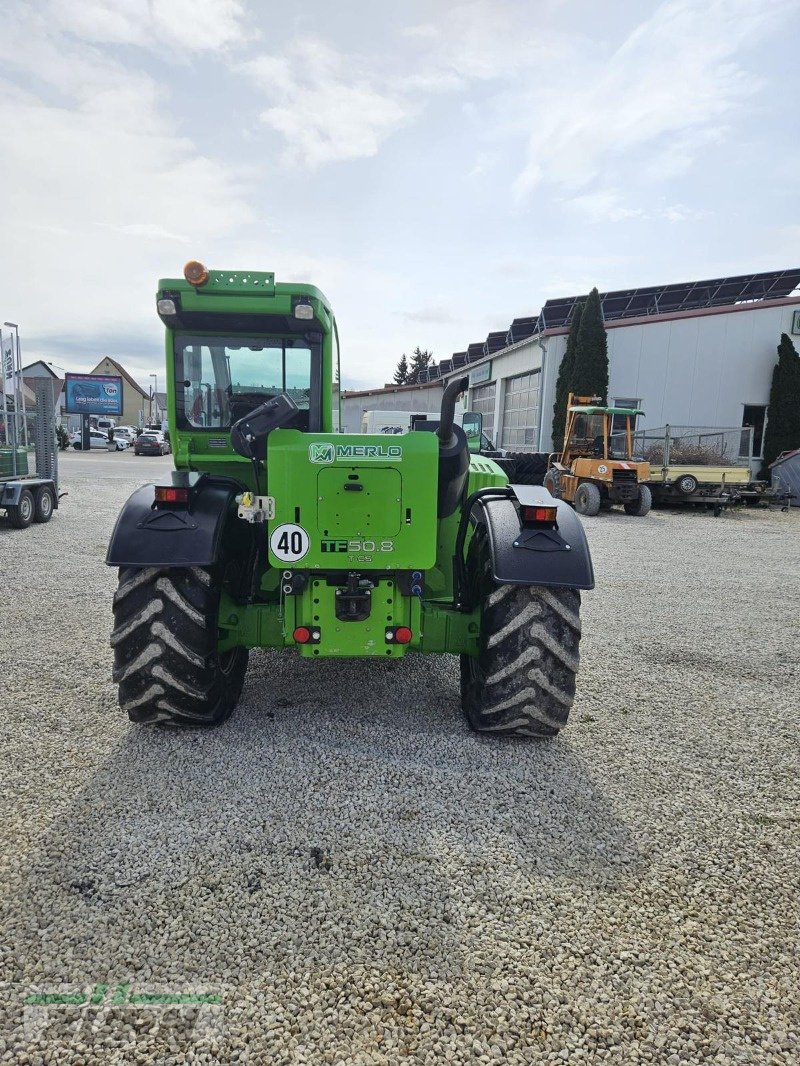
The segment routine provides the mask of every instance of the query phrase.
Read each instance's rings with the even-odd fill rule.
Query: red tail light
[[[405,645],[409,644],[413,638],[413,631],[408,627],[404,626],[392,627],[386,629],[385,638],[388,643],[395,643]]]
[[[178,487],[156,486],[155,491],[155,503],[179,503],[188,504],[190,496],[190,492],[188,488],[184,487]]]
[[[308,627],[300,626],[295,629],[293,635],[294,641],[299,644],[305,644],[310,642],[311,638],[311,632]]]
[[[523,522],[555,524],[557,516],[557,507],[541,506],[532,506],[520,505],[520,515]]]

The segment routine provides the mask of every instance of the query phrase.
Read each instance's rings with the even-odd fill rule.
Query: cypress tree
[[[568,396],[571,389],[571,381],[574,368],[576,345],[584,304],[576,304],[574,308],[564,355],[560,365],[555,390],[555,400],[553,408],[553,423],[552,434],[554,451],[561,451],[563,447],[563,440]]]
[[[607,401],[609,377],[607,342],[599,293],[595,286],[590,293],[583,310],[578,333],[570,391],[583,396],[599,396],[603,405]]]
[[[409,372],[408,361],[404,352],[398,362],[396,370],[394,374],[394,380],[395,384],[400,385],[407,384]]]
[[[800,358],[789,336],[784,332],[777,348],[778,360],[773,371],[768,412],[768,419],[764,435],[764,469],[782,452],[800,447]]]

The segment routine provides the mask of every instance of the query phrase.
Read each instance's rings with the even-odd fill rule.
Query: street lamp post
[[[15,332],[16,344],[16,367],[13,374],[15,403],[15,420],[16,422],[17,410],[16,402],[17,392],[16,385],[18,381],[19,392],[22,408],[22,416],[23,440],[26,450],[28,445],[27,420],[27,415],[24,391],[24,382],[22,378],[21,355],[19,333],[19,329],[17,324],[9,322],[3,324]],[[14,364],[14,359],[12,354],[12,367]]]
[[[153,423],[153,399],[156,398],[156,408],[158,403],[157,398],[157,374],[152,372],[149,376],[154,379],[154,383],[152,387],[151,395],[150,412],[150,422]]]

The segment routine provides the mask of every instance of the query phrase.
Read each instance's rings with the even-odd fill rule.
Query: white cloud
[[[648,209],[625,205],[621,192],[616,189],[601,189],[559,201],[569,208],[577,210],[593,223],[617,223],[632,219],[644,220],[661,219],[674,223],[697,220],[705,216],[705,212],[680,203],[670,204],[660,204]]]
[[[44,351],[62,339],[108,335],[158,338],[159,327],[151,306],[157,275],[179,271],[186,253],[175,245],[192,241],[190,250],[201,257],[212,243],[231,239],[255,219],[245,196],[249,175],[203,155],[188,138],[178,135],[164,105],[162,89],[149,75],[116,62],[107,52],[67,34],[58,34],[35,13],[20,12],[19,20],[0,40],[0,60],[7,72],[14,67],[32,88],[24,92],[0,82],[0,123],[5,133],[0,188],[7,253],[0,262],[0,289],[7,312],[25,325],[26,337],[38,337]]]
[[[325,163],[374,156],[384,139],[411,119],[416,110],[403,93],[359,59],[339,52],[319,38],[305,37],[295,40],[284,55],[263,55],[244,64],[242,69],[273,102],[259,117],[266,126],[281,134],[287,144],[286,155],[287,161],[312,167]]]
[[[623,204],[621,194],[617,190],[609,189],[583,194],[564,201],[567,206],[574,208],[586,216],[592,222],[618,222],[634,218],[643,218],[645,213],[642,209],[627,207]]]
[[[264,54],[241,65],[241,69],[270,98],[270,105],[259,116],[263,124],[281,134],[286,144],[285,161],[312,167],[331,162],[375,156],[388,136],[420,116],[429,97],[466,89],[475,83],[490,81],[510,83],[521,69],[533,69],[546,58],[552,64],[567,53],[567,38],[555,31],[520,25],[518,5],[500,0],[473,0],[467,4],[447,5],[437,20],[401,29],[398,40],[406,46],[374,57],[339,50],[320,38],[307,35],[295,38],[283,51]]]
[[[239,42],[245,38],[245,10],[240,0],[79,0],[50,0],[43,17],[56,29],[75,35],[85,41],[112,44],[131,44],[149,48],[165,45],[190,52],[222,49]]]
[[[403,313],[403,316],[406,320],[423,324],[441,324],[453,322],[454,318],[452,312],[447,306],[439,304],[440,305],[429,305],[416,310]]]
[[[738,55],[789,15],[797,0],[778,0],[757,6],[746,0],[668,0],[648,19],[640,24],[610,58],[602,57],[589,70],[570,63],[567,78],[551,80],[548,89],[531,94],[531,132],[528,161],[516,183],[516,193],[523,196],[544,181],[577,190],[594,179],[604,168],[620,166],[643,149],[664,151],[664,143],[677,138],[683,170],[690,165],[696,151],[737,107],[760,87],[760,81],[737,62]]]

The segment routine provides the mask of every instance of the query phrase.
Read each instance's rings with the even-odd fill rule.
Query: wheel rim
[[[45,490],[42,493],[40,498],[39,507],[40,514],[45,517],[49,517],[53,508],[52,498],[49,492]]]
[[[20,517],[25,521],[27,521],[32,517],[33,507],[33,503],[32,499],[29,495],[25,495],[20,499],[19,508]]]

